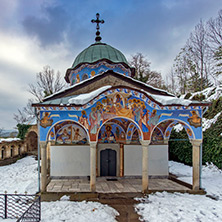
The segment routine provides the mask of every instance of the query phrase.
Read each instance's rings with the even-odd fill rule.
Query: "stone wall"
[[[15,140],[15,139],[10,141],[10,139],[1,139],[0,142],[0,160],[4,160],[9,158],[13,158],[18,156],[22,156],[23,154],[27,153],[26,147],[24,142],[20,140]]]

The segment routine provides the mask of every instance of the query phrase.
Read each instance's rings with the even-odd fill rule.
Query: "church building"
[[[193,146],[193,190],[200,190],[200,175],[202,132],[202,117],[204,110],[208,104],[179,98],[165,91],[156,88],[134,79],[135,69],[129,65],[123,53],[111,46],[101,41],[99,29],[99,23],[105,22],[99,19],[99,13],[96,19],[91,21],[97,23],[96,41],[77,55],[71,67],[66,70],[65,79],[71,86],[45,98],[43,102],[33,105],[38,113],[39,123],[39,146],[41,150],[41,192],[45,191],[50,178],[75,178],[86,177],[90,178],[90,191],[96,192],[97,177],[109,177],[113,178],[126,177],[134,177],[141,178],[141,191],[146,192],[149,188],[149,177],[168,177],[168,142],[173,127],[179,123],[184,127]]]

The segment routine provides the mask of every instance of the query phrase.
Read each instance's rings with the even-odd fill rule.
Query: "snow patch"
[[[7,191],[7,193],[14,193],[16,190],[18,193],[22,193],[24,194],[27,190],[28,194],[35,194],[38,190],[38,179],[37,162],[33,156],[29,156],[24,158],[17,161],[16,163],[5,166],[1,166],[0,169],[0,193],[5,193],[3,192]]]
[[[136,206],[136,210],[139,215],[141,215],[144,221],[155,222],[162,222],[183,221],[190,222],[197,221],[206,222],[211,221],[215,222],[222,221],[222,201],[216,201],[205,196],[201,195],[195,195],[176,193],[170,194],[172,193],[162,192],[164,193],[157,192],[157,193],[149,195],[149,197],[141,199],[141,203]]]
[[[177,132],[178,132],[182,131],[184,127],[183,128],[182,124],[178,124],[174,126],[173,129]]]
[[[88,202],[84,201],[80,202],[66,201],[57,201],[53,202],[42,202],[42,222],[46,222],[50,221],[51,222],[65,221],[74,222],[72,221],[79,222],[96,222],[100,221],[105,222],[112,222],[116,221],[115,217],[120,214],[114,209],[106,205],[96,202]]]
[[[173,105],[171,104],[182,105],[187,106],[191,104],[193,102],[190,100],[174,97],[168,96],[163,96],[150,94],[151,97],[155,99],[155,100],[163,105]]]
[[[89,102],[91,100],[97,96],[101,93],[112,87],[113,86],[107,85],[109,86],[105,86],[93,91],[89,93],[81,94],[72,98],[71,98],[67,101],[71,104],[75,104],[77,105],[81,104],[85,104]]]
[[[2,138],[1,140],[0,138],[0,143],[3,142],[8,142],[19,141],[22,139],[18,138]]]
[[[222,112],[217,113],[214,117],[215,118],[209,119],[203,118],[202,121],[202,130],[204,131],[211,127],[212,124],[215,124],[218,118]]]
[[[66,195],[65,195],[61,197],[60,200],[61,201],[69,201],[70,199],[70,197]]]
[[[190,94],[192,94],[190,98],[188,99],[191,99],[195,97],[193,96],[200,95],[204,95],[205,97],[204,101],[206,101],[210,102],[217,99],[222,96],[222,86],[219,86],[215,87],[209,87],[201,91],[193,93]],[[181,95],[180,98],[184,98],[185,96],[186,95]]]
[[[222,221],[222,170],[218,169],[215,165],[211,164],[207,164],[202,167],[202,185],[206,190],[208,195],[214,196],[217,200],[214,200],[204,195],[196,195],[177,193],[169,193],[165,192],[152,194],[145,198],[136,199],[142,202],[135,206],[135,209],[140,216],[141,214],[141,220],[145,221],[154,222],[158,221],[159,222],[184,221],[188,222],[199,221],[203,222],[214,221],[212,222]],[[179,163],[173,161],[169,161],[169,172],[174,174],[178,176],[178,179],[191,183],[192,181],[192,167]]]

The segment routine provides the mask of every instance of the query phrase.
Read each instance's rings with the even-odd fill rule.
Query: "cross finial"
[[[97,30],[96,35],[96,39],[95,37],[96,42],[97,42],[101,41],[102,37],[101,39],[99,28],[100,30],[99,23],[103,24],[104,22],[104,20],[99,20],[100,15],[99,14],[98,12],[96,15],[96,20],[92,19],[91,22],[93,23],[97,23],[96,28]]]

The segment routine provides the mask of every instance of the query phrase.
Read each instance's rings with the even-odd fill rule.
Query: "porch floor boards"
[[[142,185],[142,181],[141,179],[129,178],[122,178],[118,179],[115,181],[107,181],[106,178],[100,177],[96,179],[96,192],[99,193],[137,193],[141,192]],[[74,192],[81,193],[90,192],[90,181],[85,178],[81,179],[51,179],[51,180],[47,187],[47,192]],[[179,191],[177,192],[183,191],[185,192],[190,190],[189,188],[180,184],[169,179],[155,179],[151,178],[153,179],[149,179],[149,191]]]

